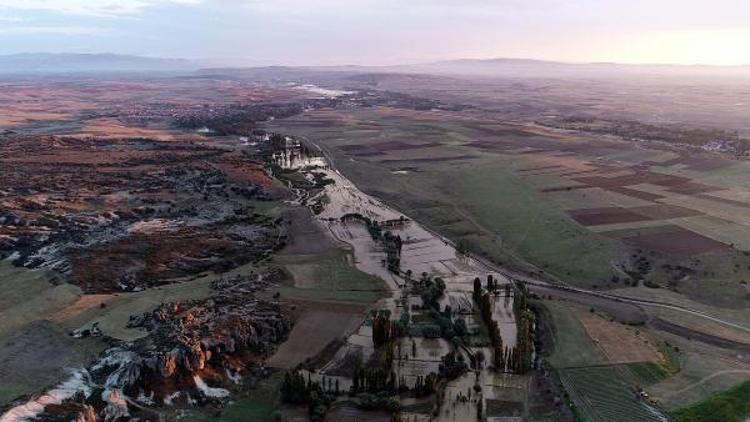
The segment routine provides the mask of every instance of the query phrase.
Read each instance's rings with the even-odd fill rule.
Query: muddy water
[[[413,278],[419,278],[423,273],[442,278],[446,284],[446,291],[440,306],[450,305],[455,312],[471,313],[473,305],[472,296],[474,278],[479,277],[484,284],[490,273],[501,286],[510,283],[508,279],[475,259],[459,254],[449,242],[375,198],[365,194],[336,170],[322,166],[313,171],[322,172],[335,183],[327,185],[321,195],[325,196],[325,207],[316,220],[334,240],[347,244],[351,249],[356,266],[359,270],[383,279],[389,287],[393,297],[381,300],[375,307],[390,310],[393,318],[398,319],[404,310],[395,298],[405,298],[411,306],[422,299],[405,296],[403,289],[406,280],[386,269],[386,254],[381,244],[373,240],[364,224],[357,221],[342,222],[340,218],[346,214],[357,213],[380,222],[406,217],[407,221],[388,230],[402,238],[401,271],[411,270]],[[498,377],[516,380],[526,380],[522,377],[495,373],[485,366],[478,372],[471,371],[448,384],[446,388],[446,400],[436,421],[477,421],[477,401],[498,397]],[[437,372],[442,357],[453,348],[445,339],[402,338],[397,349],[398,356],[394,360],[394,372],[410,386],[414,385],[418,376],[425,376],[431,372]],[[514,297],[501,295],[493,299],[494,306],[493,317],[498,323],[505,346],[513,348],[516,344],[516,324],[512,309]],[[344,355],[353,349],[360,350],[365,358],[373,353],[371,328],[363,323],[359,330],[349,338],[340,354]],[[490,348],[474,348],[471,352],[483,351],[485,362],[491,362],[492,354]],[[482,388],[478,396],[473,389],[476,383]],[[312,377],[322,377],[327,367],[320,371]],[[473,396],[468,399],[469,389]],[[473,318],[466,315],[467,322]]]
[[[341,222],[340,217],[349,213],[358,213],[376,221],[397,220],[403,215],[376,199],[363,193],[352,183],[338,172],[330,169],[322,169],[326,176],[336,183],[327,186],[324,193],[329,201],[318,219],[336,240],[346,243],[351,247],[357,268],[364,272],[377,276],[386,281],[395,296],[400,295],[400,288],[405,283],[401,277],[387,270],[384,262],[386,255],[381,245],[372,240],[364,224],[356,221]],[[409,220],[404,224],[389,229],[393,234],[401,236],[404,241],[401,256],[401,267],[402,271],[411,270],[415,278],[425,273],[442,278],[446,283],[446,294],[441,301],[441,306],[450,305],[454,310],[471,305],[471,293],[473,289],[473,280],[478,277],[485,282],[487,275],[492,274],[501,286],[508,283],[508,279],[476,260],[458,253],[452,245],[442,238],[424,228],[416,222]],[[512,308],[512,297],[496,300],[494,316],[500,328],[504,343],[507,347],[514,347],[516,342],[516,326]]]
[[[274,150],[272,154],[272,158],[275,163],[282,168],[286,169],[295,170],[311,167],[322,167],[326,166],[326,160],[322,157],[309,150],[305,145],[294,139],[285,136],[283,141],[273,145]]]

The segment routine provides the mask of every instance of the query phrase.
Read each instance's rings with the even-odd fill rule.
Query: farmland
[[[395,113],[382,109],[352,111],[348,115],[324,110],[284,120],[280,129],[312,138],[329,150],[337,165],[362,188],[386,200],[460,244],[500,264],[513,266],[579,286],[606,288],[619,287],[615,283],[644,281],[683,293],[696,300],[733,307],[744,304],[744,278],[750,278],[750,252],[744,248],[746,224],[744,211],[750,204],[724,198],[730,194],[719,175],[730,171],[732,175],[749,164],[741,161],[724,160],[707,167],[705,159],[644,144],[634,147],[631,143],[611,138],[595,139],[591,135],[564,133],[540,126],[486,122],[440,111]],[[736,186],[732,188],[732,197],[743,198]]]
[[[749,411],[747,398],[750,393],[750,382],[745,382],[725,392],[711,396],[705,400],[690,407],[674,412],[675,419],[679,421],[706,421],[719,419],[726,421],[741,421]]]
[[[629,421],[633,420],[652,421],[663,421],[667,420],[637,398],[635,392],[624,383],[619,380],[615,371],[607,367],[587,367],[561,370],[561,380],[577,405],[580,412],[585,420]]]
[[[465,248],[494,263],[530,276],[628,297],[662,300],[723,317],[740,325],[747,324],[746,279],[750,279],[750,252],[745,246],[747,193],[738,186],[746,161],[712,157],[707,153],[648,143],[553,129],[530,123],[499,123],[486,118],[444,111],[416,111],[383,107],[363,110],[318,110],[268,124],[268,128],[304,136],[324,148],[339,169],[361,188]],[[737,339],[748,345],[744,331],[656,306],[630,310],[625,304],[539,289],[554,300],[544,300],[555,340],[547,360],[557,371],[578,409],[594,421],[616,414],[637,414],[660,421],[659,408],[674,409],[747,378],[743,354],[730,358],[723,339]],[[710,344],[694,340],[701,333],[717,333],[717,339],[705,338]],[[648,321],[652,314],[673,322],[675,326]],[[636,387],[645,388],[651,399],[636,398]],[[599,385],[613,375],[622,381],[606,387]],[[723,357],[710,363],[700,356],[704,353]],[[681,328],[694,325],[698,331],[692,333]]]
[[[352,266],[349,256],[335,249],[323,255],[282,255],[276,261],[290,272],[291,285],[283,285],[279,290],[283,297],[302,299],[326,299],[334,301],[357,302],[368,304],[373,303],[386,294],[384,285],[382,281],[361,272]]]

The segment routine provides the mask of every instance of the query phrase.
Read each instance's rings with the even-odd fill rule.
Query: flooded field
[[[502,287],[511,281],[477,260],[459,253],[452,244],[374,198],[361,192],[357,187],[337,171],[327,168],[320,171],[335,182],[327,186],[323,194],[327,196],[327,204],[318,220],[335,239],[351,246],[357,268],[385,280],[394,293],[399,293],[404,284],[404,277],[389,270],[385,264],[386,253],[383,247],[373,240],[364,224],[357,221],[341,221],[341,216],[356,213],[367,217],[374,221],[391,221],[406,218],[404,223],[389,228],[390,232],[403,238],[400,268],[417,276],[424,273],[444,279],[447,291],[441,301],[441,306],[449,305],[455,310],[472,306],[471,293],[473,289],[473,280],[478,277],[483,280],[490,274]],[[516,335],[515,322],[512,310],[513,297],[500,297],[494,300],[494,316],[500,327],[502,337],[509,347],[515,346]],[[389,305],[385,308],[398,312]]]
[[[309,167],[323,166],[327,165],[326,160],[308,149],[305,145],[294,139],[285,136],[282,140],[278,141],[282,145],[274,145],[274,151],[272,157],[275,164],[284,169],[291,170],[296,170]]]
[[[425,313],[421,297],[407,294],[406,289],[411,278],[426,277],[441,278],[445,283],[445,292],[438,302],[441,309],[448,306],[472,328],[477,326],[472,295],[475,277],[484,280],[490,275],[496,280],[501,292],[510,281],[481,262],[458,252],[451,243],[375,198],[365,194],[339,172],[327,165],[324,157],[315,155],[302,145],[292,143],[286,150],[273,156],[282,168],[301,170],[308,179],[323,177],[329,181],[317,196],[307,199],[324,205],[315,219],[335,241],[348,245],[354,258],[354,264],[359,270],[383,279],[391,291],[393,296],[382,300],[373,307],[390,311],[392,319],[398,320],[407,310],[411,318],[418,319]],[[477,420],[477,400],[495,399],[500,396],[498,386],[513,380],[523,383],[526,377],[507,374],[497,374],[488,364],[482,363],[479,370],[471,370],[446,385],[446,401],[437,420]],[[401,382],[412,388],[420,377],[439,372],[442,358],[455,348],[444,338],[400,337],[392,367]],[[337,353],[333,360],[309,376],[318,380],[325,378],[337,379],[341,386],[352,384],[342,374],[348,361],[354,357],[365,362],[375,353],[371,323],[366,320]],[[493,318],[497,323],[505,346],[512,348],[516,346],[517,329],[513,309],[513,295],[500,293],[492,298]],[[383,242],[374,240],[368,225],[364,221],[375,222],[401,241],[399,270],[395,271],[387,265],[388,253]],[[467,362],[480,352],[488,361],[492,355],[491,347],[462,347],[456,351]],[[342,217],[356,215],[356,219]],[[481,389],[481,394],[476,393],[475,388]],[[474,398],[468,396],[474,390]]]

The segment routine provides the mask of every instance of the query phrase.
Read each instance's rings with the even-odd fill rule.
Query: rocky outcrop
[[[196,374],[208,369],[230,369],[236,372],[242,372],[272,351],[274,346],[284,339],[291,327],[290,322],[283,316],[279,304],[243,296],[225,296],[221,295],[207,300],[165,304],[145,315],[133,317],[130,325],[143,327],[150,331],[150,336],[127,350],[113,351],[119,356],[110,361],[122,363],[115,370],[110,372],[106,383],[107,387],[118,388],[132,397],[142,390],[148,395],[153,392],[159,394],[164,392],[164,383],[187,383]],[[92,375],[97,378],[97,372],[93,370]],[[109,365],[102,365],[102,369]]]
[[[150,335],[131,344],[124,344],[107,350],[100,359],[85,372],[87,383],[80,392],[59,405],[45,409],[39,416],[44,420],[119,421],[133,418],[146,407],[170,404],[177,391],[192,403],[199,403],[215,400],[222,400],[229,395],[229,389],[209,387],[201,376],[207,374],[212,382],[231,387],[237,374],[246,373],[272,352],[275,346],[285,338],[291,328],[291,322],[284,316],[279,303],[260,300],[249,294],[220,294],[211,298],[187,302],[163,304],[151,312],[131,317],[130,326],[146,328]]]
[[[0,258],[12,256],[15,265],[56,271],[66,281],[79,286],[87,293],[106,293],[136,291],[209,271],[220,273],[264,258],[279,246],[280,234],[273,218],[255,213],[247,199],[267,200],[273,197],[274,185],[263,170],[262,164],[240,152],[217,148],[209,143],[139,139],[108,139],[84,140],[64,137],[12,136],[0,142],[0,153],[3,182],[0,191]]]

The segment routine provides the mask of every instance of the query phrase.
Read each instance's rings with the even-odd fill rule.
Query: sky
[[[206,60],[215,63],[246,65],[380,65],[414,63],[461,58],[529,58],[577,62],[594,62],[750,65],[750,1],[746,0],[0,0],[0,54],[39,52],[111,53]]]

